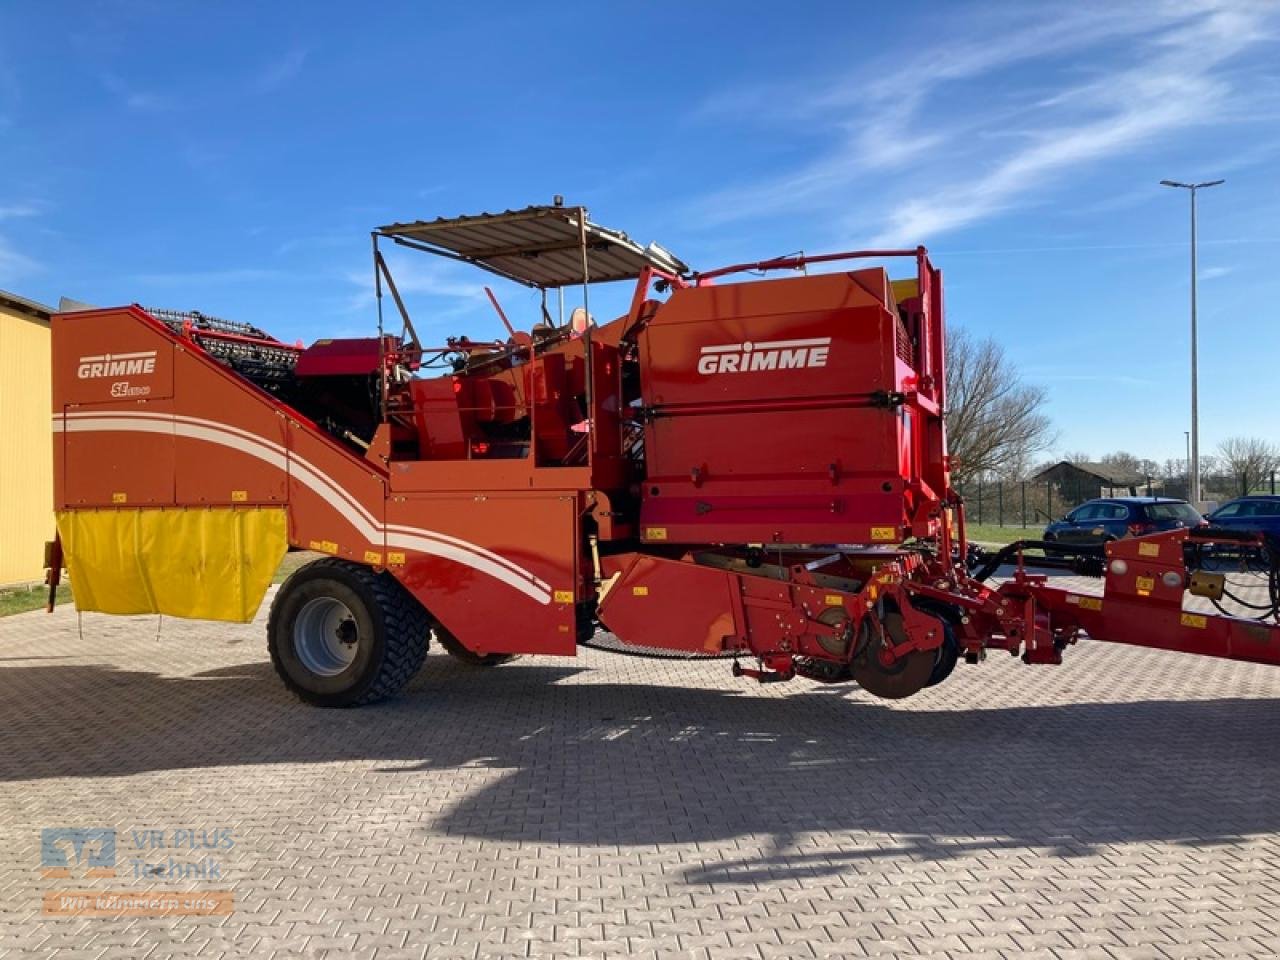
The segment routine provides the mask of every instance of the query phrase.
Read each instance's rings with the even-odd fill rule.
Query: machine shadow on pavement
[[[1139,841],[1210,845],[1280,829],[1280,713],[1269,699],[1168,700],[976,709],[899,709],[868,701],[853,688],[797,686],[780,697],[739,690],[592,681],[590,668],[522,662],[482,671],[434,655],[403,697],[375,709],[318,711],[300,706],[273,683],[269,663],[256,661],[185,677],[166,677],[102,665],[6,666],[0,673],[0,782],[60,777],[111,778],[161,770],[268,764],[371,763],[367,777],[386,777],[386,789],[403,789],[402,778],[479,767],[504,773],[458,798],[422,829],[482,840],[599,845],[651,845],[767,836],[777,857],[738,863],[718,860],[688,874],[696,882],[750,882],[792,871],[806,874],[839,872],[860,859],[891,855],[932,858],[1007,847],[1045,848],[1060,857],[1088,853],[1101,845]],[[822,830],[896,835],[896,847],[869,839],[867,849],[798,857],[791,838]],[[694,666],[704,681],[724,664]]]

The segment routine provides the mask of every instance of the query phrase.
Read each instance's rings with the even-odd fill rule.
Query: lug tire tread
[[[273,600],[268,622],[269,653],[276,672],[290,692],[304,702],[318,704],[322,697],[299,686],[283,667],[273,638],[276,634],[281,604],[295,578],[306,572],[306,581],[332,570],[339,581],[349,577],[357,582],[364,595],[380,612],[384,636],[384,655],[373,680],[359,696],[338,704],[320,705],[365,706],[391,698],[402,690],[423,665],[428,649],[431,620],[425,609],[399,582],[387,572],[375,573],[370,567],[333,557],[325,557],[302,566],[282,584]]]

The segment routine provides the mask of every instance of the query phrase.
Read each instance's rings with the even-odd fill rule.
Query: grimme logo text
[[[701,347],[697,370],[703,375],[825,367],[828,360],[831,337],[815,338],[755,343],[751,342]]]
[[[155,370],[157,352],[154,350],[141,352],[102,355],[98,356],[85,356],[80,358],[77,373],[79,379],[107,378],[128,375],[153,374]]]

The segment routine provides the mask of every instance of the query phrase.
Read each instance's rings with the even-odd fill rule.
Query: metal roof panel
[[[50,318],[51,314],[56,311],[52,308],[40,303],[7,291],[0,290],[0,304],[20,312],[37,318],[47,322]]]
[[[585,224],[588,279],[592,282],[634,279],[648,266],[667,273],[685,275],[689,267],[657,244],[642,247],[624,233],[594,224],[586,216],[586,208],[559,206],[533,206],[519,210],[392,224],[379,228],[377,233],[403,244],[470,263],[529,286],[551,288],[583,283],[580,216]]]

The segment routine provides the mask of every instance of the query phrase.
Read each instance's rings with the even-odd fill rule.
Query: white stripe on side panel
[[[432,530],[381,524],[346,490],[310,463],[278,444],[234,427],[189,417],[136,413],[101,414],[69,413],[66,418],[56,417],[53,422],[54,432],[131,432],[180,435],[237,450],[288,473],[322,499],[371,543],[378,543],[385,537],[387,545],[452,560],[499,580],[542,604],[550,603],[551,591],[546,583],[515,563],[478,545]]]
[[[124,418],[157,421],[167,424],[184,423],[230,434],[287,456],[295,474],[309,470],[314,481],[325,486],[345,503],[348,509],[357,513],[370,525],[388,533],[401,533],[435,540],[479,554],[548,592],[552,589],[547,583],[512,561],[486,548],[438,531],[399,525],[383,525],[348,491],[295,452],[290,452],[282,445],[237,427],[213,421],[181,415],[159,414],[144,412],[114,412],[110,415],[78,412],[67,414],[68,419],[101,419],[108,416],[112,419]],[[326,496],[327,501],[346,517],[350,515]],[[59,421],[55,417],[55,431]]]

